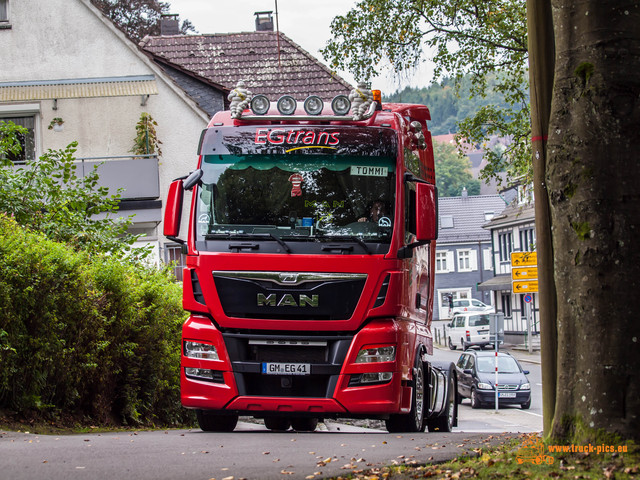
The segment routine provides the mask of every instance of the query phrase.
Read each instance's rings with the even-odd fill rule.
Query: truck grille
[[[360,298],[367,278],[366,274],[308,272],[278,272],[214,271],[213,276],[220,301],[225,314],[230,317],[258,319],[313,320],[346,320],[351,317]]]

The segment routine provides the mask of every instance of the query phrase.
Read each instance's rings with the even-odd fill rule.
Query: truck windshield
[[[346,237],[362,242],[389,243],[392,234],[395,185],[395,163],[393,158],[364,156],[335,155],[288,155],[208,155],[203,158],[201,167],[204,173],[198,196],[197,235],[199,240],[238,235],[294,240]]]

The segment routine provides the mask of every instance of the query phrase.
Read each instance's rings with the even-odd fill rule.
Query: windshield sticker
[[[366,176],[387,177],[388,173],[388,167],[376,166],[351,166],[351,175],[360,176]]]
[[[203,213],[199,215],[198,219],[198,223],[203,224],[208,224],[210,219],[209,218],[209,214],[207,213]]]
[[[302,196],[302,191],[301,186],[304,179],[300,173],[295,173],[289,177],[288,181],[292,183],[291,196],[292,197]]]
[[[378,226],[381,227],[391,227],[391,220],[387,217],[381,217],[378,221]]]
[[[299,148],[335,148],[339,143],[340,132],[315,131],[311,130],[291,130],[258,128],[255,134],[255,144],[270,145],[285,145],[295,147],[292,150]]]

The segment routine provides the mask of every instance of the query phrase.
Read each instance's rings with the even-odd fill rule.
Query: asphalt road
[[[425,433],[407,435],[391,434],[341,426],[341,431],[319,431],[312,433],[274,433],[257,424],[241,423],[233,433],[205,433],[198,430],[162,431],[133,433],[56,436],[8,432],[0,433],[0,480],[42,479],[53,480],[82,480],[125,479],[148,480],[178,479],[182,480],[237,479],[317,479],[347,474],[354,471],[396,463],[429,463],[452,458],[464,452],[473,453],[473,449],[503,441],[505,434]]]

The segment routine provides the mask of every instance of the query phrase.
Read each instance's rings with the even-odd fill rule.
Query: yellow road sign
[[[537,252],[511,252],[511,261],[512,267],[537,266]]]
[[[538,278],[538,267],[530,267],[518,268],[512,267],[511,273],[513,280],[533,280]]]
[[[519,293],[523,294],[528,293],[538,293],[538,280],[529,280],[527,281],[513,281],[513,293]]]

